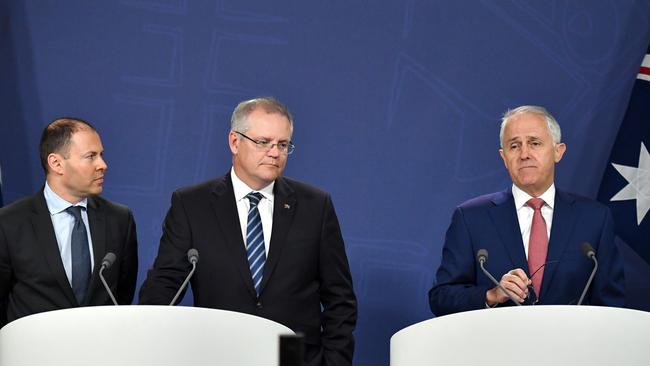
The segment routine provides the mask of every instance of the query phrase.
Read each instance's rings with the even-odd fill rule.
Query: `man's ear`
[[[557,143],[554,149],[554,157],[555,163],[559,163],[562,158],[566,150],[566,145],[563,143]]]
[[[499,153],[503,161],[504,165],[506,168],[507,169],[506,159],[505,154],[503,150],[504,149],[499,149]]]
[[[47,158],[47,162],[49,169],[49,171],[54,173],[58,175],[62,175],[64,173],[65,169],[63,165],[63,156],[57,153],[50,153]]]
[[[239,140],[237,135],[235,132],[231,131],[228,136],[228,141],[230,149],[233,155],[236,155],[238,151]]]

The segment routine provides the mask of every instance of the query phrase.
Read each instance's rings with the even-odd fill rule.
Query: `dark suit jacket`
[[[42,191],[35,195],[15,202],[0,209],[0,303],[5,303],[7,322],[21,317],[40,312],[81,306],[108,305],[112,303],[98,276],[102,260],[106,253],[113,252],[118,257],[112,267],[104,271],[104,276],[120,304],[130,304],[133,298],[137,277],[137,243],[135,223],[132,214],[127,207],[112,203],[100,197],[89,197],[87,208],[90,229],[93,245],[94,269],[84,301],[80,305],[77,301],[65,273],[49,211]]]
[[[510,188],[506,191],[479,197],[464,203],[456,209],[446,235],[441,264],[436,275],[436,283],[429,293],[430,306],[434,314],[439,315],[484,308],[486,291],[495,286],[482,272],[475,258],[478,250],[485,247],[490,254],[485,266],[497,280],[510,269],[521,268],[530,276],[513,198]],[[589,242],[595,250],[599,263],[598,271],[583,304],[624,307],[624,277],[622,261],[614,241],[613,221],[609,209],[598,202],[556,190],[555,204],[546,262],[558,261],[545,265],[539,304],[555,304],[559,305],[576,304],[592,270],[594,263],[581,252],[581,242]],[[515,305],[510,301],[501,305]]]
[[[259,300],[254,289],[241,231],[230,174],[220,178],[173,192],[170,208],[165,219],[158,255],[140,291],[139,304],[169,304],[190,269],[186,254],[190,248],[196,248],[200,254],[200,260],[191,282],[195,306],[236,311],[260,316],[277,322],[305,335],[306,357],[310,365],[351,365],[354,346],[353,331],[356,322],[357,306],[348,263],[338,221],[329,195],[305,184],[283,177],[277,179],[274,188],[274,209],[270,249],[264,269]]]

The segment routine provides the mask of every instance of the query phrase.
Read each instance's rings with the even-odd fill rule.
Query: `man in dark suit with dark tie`
[[[11,321],[34,313],[83,306],[108,305],[113,303],[97,275],[106,253],[113,252],[117,258],[112,267],[103,273],[119,304],[130,304],[134,296],[137,273],[137,243],[135,223],[130,209],[97,196],[102,192],[104,176],[107,166],[103,159],[103,147],[96,129],[85,121],[74,118],[62,118],[53,121],[44,129],[40,143],[40,159],[47,178],[44,188],[33,196],[22,199],[0,209],[0,302],[6,306],[5,321]]]
[[[566,150],[557,121],[542,107],[524,106],[506,112],[502,120],[500,135],[501,147],[499,151],[514,184],[504,191],[483,196],[464,202],[455,211],[444,244],[441,263],[436,275],[436,282],[429,293],[430,307],[434,314],[441,315],[490,307],[514,305],[506,293],[492,283],[482,272],[475,258],[479,249],[486,249],[490,255],[485,267],[496,276],[501,276],[499,283],[521,304],[577,304],[593,268],[593,262],[582,253],[581,244],[586,241],[593,246],[599,262],[598,270],[583,304],[624,307],[624,277],[622,261],[614,241],[613,220],[607,207],[593,200],[574,195],[554,188],[554,169]]]
[[[354,347],[353,333],[357,316],[357,304],[341,231],[329,194],[303,183],[281,176],[289,155],[295,150],[291,140],[293,129],[292,117],[284,105],[272,98],[259,98],[240,103],[233,113],[228,141],[233,157],[231,170],[225,176],[196,185],[183,188],[173,193],[170,208],[165,219],[158,255],[140,292],[139,304],[169,304],[191,268],[186,255],[190,248],[198,249],[201,260],[191,282],[195,306],[228,310],[252,314],[278,322],[305,336],[305,359],[307,365],[351,365]]]

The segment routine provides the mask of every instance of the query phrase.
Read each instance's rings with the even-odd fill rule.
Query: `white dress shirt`
[[[246,246],[246,235],[248,220],[248,213],[250,206],[250,202],[245,196],[252,192],[258,192],[264,196],[257,205],[261,218],[266,254],[268,256],[270,245],[270,238],[272,231],[273,205],[274,199],[273,189],[275,181],[258,191],[255,191],[245,184],[236,174],[233,167],[231,169],[231,177],[238,213],[244,244]]]
[[[528,258],[528,253],[530,234],[534,210],[526,204],[533,197],[528,194],[513,184],[512,188],[512,192],[515,203],[520,230],[526,255]],[[547,230],[547,236],[550,242],[550,235],[552,223],[554,203],[555,193],[556,192],[554,182],[539,198],[543,199],[545,203],[541,209],[542,215],[545,221]]]
[[[87,199],[84,199],[76,204],[69,203],[54,192],[46,182],[44,190],[45,199],[53,226],[63,265],[67,277],[72,285],[72,269],[71,246],[72,232],[75,222],[75,218],[65,210],[71,206],[82,206],[81,215],[87,232],[91,265],[91,274],[94,267],[94,262],[93,247],[87,212]]]

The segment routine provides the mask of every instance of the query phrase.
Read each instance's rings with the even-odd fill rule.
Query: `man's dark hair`
[[[48,156],[52,153],[58,153],[62,155],[66,158],[68,157],[70,141],[73,134],[83,129],[89,129],[96,132],[96,130],[90,123],[79,118],[69,117],[62,117],[54,120],[47,125],[43,131],[40,141],[39,147],[41,164],[47,176],[48,170]]]

